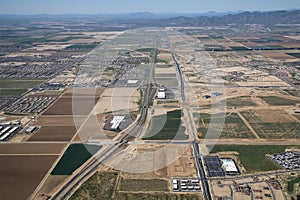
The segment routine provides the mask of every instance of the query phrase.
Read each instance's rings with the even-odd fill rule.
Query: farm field
[[[285,98],[278,97],[274,96],[267,96],[263,97],[262,96],[258,97],[260,98],[266,102],[267,104],[275,106],[286,106],[295,105],[296,103],[300,103],[300,100],[296,101],[298,100],[293,100]]]
[[[268,154],[272,154],[282,152],[284,152],[286,148],[291,147],[293,146],[285,146],[277,145],[279,146],[271,145],[264,146],[262,145],[215,145],[210,153],[214,153],[230,151],[234,151],[239,153],[238,157],[240,162],[245,168],[248,174],[249,173],[265,171],[270,171],[280,169],[280,167],[279,166],[275,164],[264,155]]]
[[[42,126],[38,131],[38,132],[31,137],[28,141],[69,141],[72,139],[76,132],[76,128],[73,126]]]
[[[71,88],[66,90],[62,97],[93,97],[100,97],[104,91],[104,89],[100,88]]]
[[[45,115],[85,115],[89,114],[92,109],[95,105],[99,99],[98,97],[94,98],[94,97],[89,98],[83,97],[73,97],[75,98],[69,97],[61,97],[47,110],[42,114]],[[73,105],[75,106],[73,111]]]
[[[252,106],[256,106],[257,104],[252,101],[250,96],[243,96],[235,98],[230,98],[226,100],[226,103],[227,107],[239,107]]]
[[[66,90],[64,94],[49,108],[42,114],[45,115],[85,115],[89,114],[92,109],[97,103],[104,90],[100,88],[95,89],[85,88],[77,88],[75,89],[70,89]]]
[[[35,87],[40,84],[44,82],[45,82],[45,80],[33,79],[34,80],[26,79],[0,79],[0,88],[2,89],[6,88],[7,89],[26,89]]]
[[[287,139],[299,139],[300,137],[300,126],[299,122],[292,118],[289,114],[282,110],[258,110],[256,111],[252,110],[248,110],[250,111],[245,111],[241,112],[241,113],[255,131],[261,138],[278,139],[284,138]]]
[[[52,164],[57,158],[59,156],[51,155],[52,156],[40,155],[31,156],[17,155],[19,156],[13,155],[15,156],[0,156],[0,163],[1,161],[0,172],[1,175],[0,180],[0,186],[1,188],[0,199],[28,199],[45,175],[50,168]]]
[[[291,193],[294,192],[295,188],[296,186],[297,188],[296,184],[300,183],[300,176],[296,177],[295,177],[289,180],[287,184],[287,191]]]
[[[40,117],[39,115],[36,121],[36,125],[41,126],[72,126],[79,125],[83,123],[85,119],[85,117],[75,116],[54,115],[53,115],[41,115]],[[77,123],[79,124],[75,124],[75,122]]]
[[[57,164],[51,173],[51,175],[70,175],[79,167],[101,148],[100,146],[93,145],[75,144],[71,144],[65,152],[63,156]]]
[[[254,138],[254,137],[248,128],[244,123],[237,113],[226,113],[225,121],[224,122],[224,126],[222,126],[223,119],[221,115],[220,114],[212,115],[205,113],[201,113],[200,116],[199,126],[198,130],[200,135],[198,136],[201,138],[209,137],[214,138],[218,136],[219,135],[213,136],[207,136],[207,132],[210,127],[213,130],[219,130],[216,132],[221,132],[220,138]],[[215,123],[211,123],[211,117],[212,117],[214,121],[213,122]]]
[[[44,144],[38,143],[3,143],[1,144],[0,145],[0,154],[7,154],[5,155],[14,154],[59,154],[65,146],[67,144],[59,143],[48,143]]]
[[[170,139],[181,140],[188,139],[188,135],[185,135],[185,127],[182,126],[181,115],[182,115],[181,110],[177,110],[173,111],[167,112],[167,115],[165,115],[153,116],[147,131],[144,137],[142,138],[145,140],[166,140]]]
[[[17,96],[22,94],[26,92],[28,90],[26,89],[0,89],[0,95],[6,95]]]

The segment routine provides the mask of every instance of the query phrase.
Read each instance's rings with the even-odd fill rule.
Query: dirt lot
[[[36,143],[4,143],[0,144],[0,154],[59,154],[63,148],[64,148],[65,144],[59,143],[40,144]]]
[[[138,109],[138,102],[140,98],[140,92],[137,90],[130,88],[109,88],[111,89],[106,89],[101,100],[97,103],[95,107],[95,111],[97,114],[101,114],[107,112],[131,111],[139,110]]]
[[[190,147],[186,145],[142,145],[134,145],[131,149],[125,150],[127,151],[124,156],[117,160],[114,164],[118,169],[123,169],[128,173],[122,173],[123,178],[128,179],[147,179],[156,178],[187,177],[197,177],[196,167],[192,155],[192,151]],[[133,173],[135,172],[144,172],[142,173]],[[139,167],[143,165],[143,168]]]
[[[73,137],[76,132],[76,128],[73,126],[44,126],[40,128],[37,133],[32,136],[29,140],[30,141],[70,141]]]
[[[0,180],[0,199],[13,199],[15,200],[20,199],[25,199],[29,197],[34,191],[49,169],[54,161],[57,159],[57,156],[48,156],[42,155],[44,156],[38,155],[40,156],[0,156],[0,175],[1,173]]]
[[[61,176],[63,175],[56,176],[50,175],[46,180],[45,182],[35,197],[35,199],[45,199],[45,200],[50,196],[52,192],[56,191],[64,182],[69,176]]]

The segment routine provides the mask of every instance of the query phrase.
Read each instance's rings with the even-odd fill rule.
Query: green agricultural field
[[[118,176],[117,172],[98,172],[91,177],[71,196],[70,200],[83,200],[87,199],[92,200],[103,200],[112,199],[113,194],[116,186],[116,181]]]
[[[252,101],[250,96],[242,96],[240,97],[234,98],[230,98],[226,100],[226,103],[227,107],[240,107],[250,106],[254,106],[258,105],[256,104]]]
[[[28,90],[26,89],[0,89],[0,95],[10,95],[17,96],[22,94],[26,92]]]
[[[79,50],[77,51],[84,50],[90,50],[95,48],[100,44],[98,43],[85,43],[81,44],[76,44],[66,47],[65,50],[73,50],[71,51],[75,50]]]
[[[223,36],[219,35],[210,35],[210,38],[213,39],[225,39]]]
[[[214,138],[218,137],[218,135],[212,136],[214,135],[207,136],[207,132],[209,127],[211,130],[215,130],[216,134],[221,132],[221,134],[220,138],[254,138],[254,137],[248,128],[240,118],[237,113],[227,113],[226,115],[224,124],[222,123],[224,119],[223,118],[221,114],[212,115],[205,113],[201,113],[200,116],[198,131],[200,134],[200,138],[211,137],[209,138]],[[211,122],[211,117],[213,118],[213,122]],[[210,132],[211,135],[215,132]],[[195,113],[194,116],[196,116]]]
[[[157,65],[154,67],[159,68],[173,68],[173,66],[171,65]]]
[[[245,168],[248,173],[276,170],[280,169],[280,167],[265,156],[267,154],[271,154],[283,152],[285,151],[285,149],[293,146],[289,146],[263,145],[215,145],[210,153],[214,153],[230,151],[235,151],[239,153],[238,157],[241,163]],[[299,148],[300,146],[296,147]]]
[[[142,138],[145,140],[169,140],[173,139],[178,140],[183,140],[188,139],[188,135],[184,135],[185,129],[186,128],[182,126],[181,117],[181,110],[176,110],[174,111],[168,112],[167,115],[163,115],[157,116],[152,117],[150,124],[146,133],[144,137]]]
[[[285,90],[283,91],[287,93],[286,94],[298,97],[300,97],[300,91],[296,90]]]
[[[0,79],[0,89],[26,89],[35,87],[44,82],[45,82],[45,80],[41,80],[37,79],[36,80],[18,79]]]
[[[300,58],[300,53],[287,53],[287,54],[296,58]]]
[[[101,148],[100,146],[94,145],[75,144],[71,144],[66,151],[60,160],[51,173],[51,175],[70,175],[79,167]]]
[[[266,102],[267,104],[277,106],[284,106],[295,105],[296,103],[300,103],[300,99],[299,101],[283,98],[274,96],[260,96],[262,97],[258,97],[260,98]]]
[[[139,48],[141,49],[137,49],[134,51],[141,52],[150,52],[154,51],[154,48]]]
[[[166,180],[158,179],[145,180],[139,179],[122,179],[120,183],[120,185],[119,190],[122,191],[168,191],[168,183]]]
[[[287,190],[289,193],[293,193],[295,188],[295,185],[300,183],[300,176],[293,178],[288,181],[287,184]]]
[[[130,193],[118,192],[120,193],[116,193],[114,197],[115,200],[149,200],[147,199],[154,200],[202,200],[202,197],[198,194],[184,194],[166,193],[150,193],[152,194],[146,193]]]
[[[155,59],[155,63],[163,63],[167,64],[168,62],[168,60],[162,59],[157,59],[159,58]]]
[[[51,39],[56,36],[52,36],[51,38],[47,38],[46,41],[49,42],[67,42],[73,39],[93,39],[93,37],[81,34],[76,34],[78,35],[68,35],[67,37],[60,39]]]

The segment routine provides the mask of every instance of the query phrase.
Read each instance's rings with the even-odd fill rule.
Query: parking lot
[[[299,169],[300,167],[300,161],[299,156],[300,158],[300,152],[296,151],[289,151],[285,152],[271,155],[268,156],[271,160],[279,165],[283,168],[287,170],[292,170]]]

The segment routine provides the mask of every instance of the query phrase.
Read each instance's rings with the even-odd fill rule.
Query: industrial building
[[[160,99],[166,99],[166,95],[165,88],[159,88],[157,95],[157,98]]]
[[[30,127],[26,128],[24,132],[27,134],[33,133],[37,128],[38,127],[32,126],[28,126]]]
[[[166,99],[166,95],[165,92],[158,92],[157,97],[159,99]]]
[[[204,157],[209,177],[221,177],[226,175],[227,176],[240,175],[240,171],[234,159],[228,158],[220,158],[217,156],[205,156],[207,157]]]
[[[108,130],[115,131],[119,129],[122,122],[123,123],[125,120],[125,116],[113,116],[111,115],[106,118],[104,126],[104,130]]]
[[[225,171],[226,175],[240,175],[240,171],[237,166],[234,160],[230,158],[223,158],[221,159],[220,159],[222,163],[222,166]]]
[[[5,126],[0,126],[0,141],[6,141],[8,140],[18,132],[20,128],[20,126],[9,126],[3,127]]]
[[[173,192],[196,192],[200,191],[201,187],[200,188],[200,183],[199,179],[191,179],[175,178],[177,179],[172,179],[172,188]]]
[[[111,124],[111,129],[113,130],[117,130],[120,124],[125,118],[125,116],[114,116],[111,122],[112,126]]]

